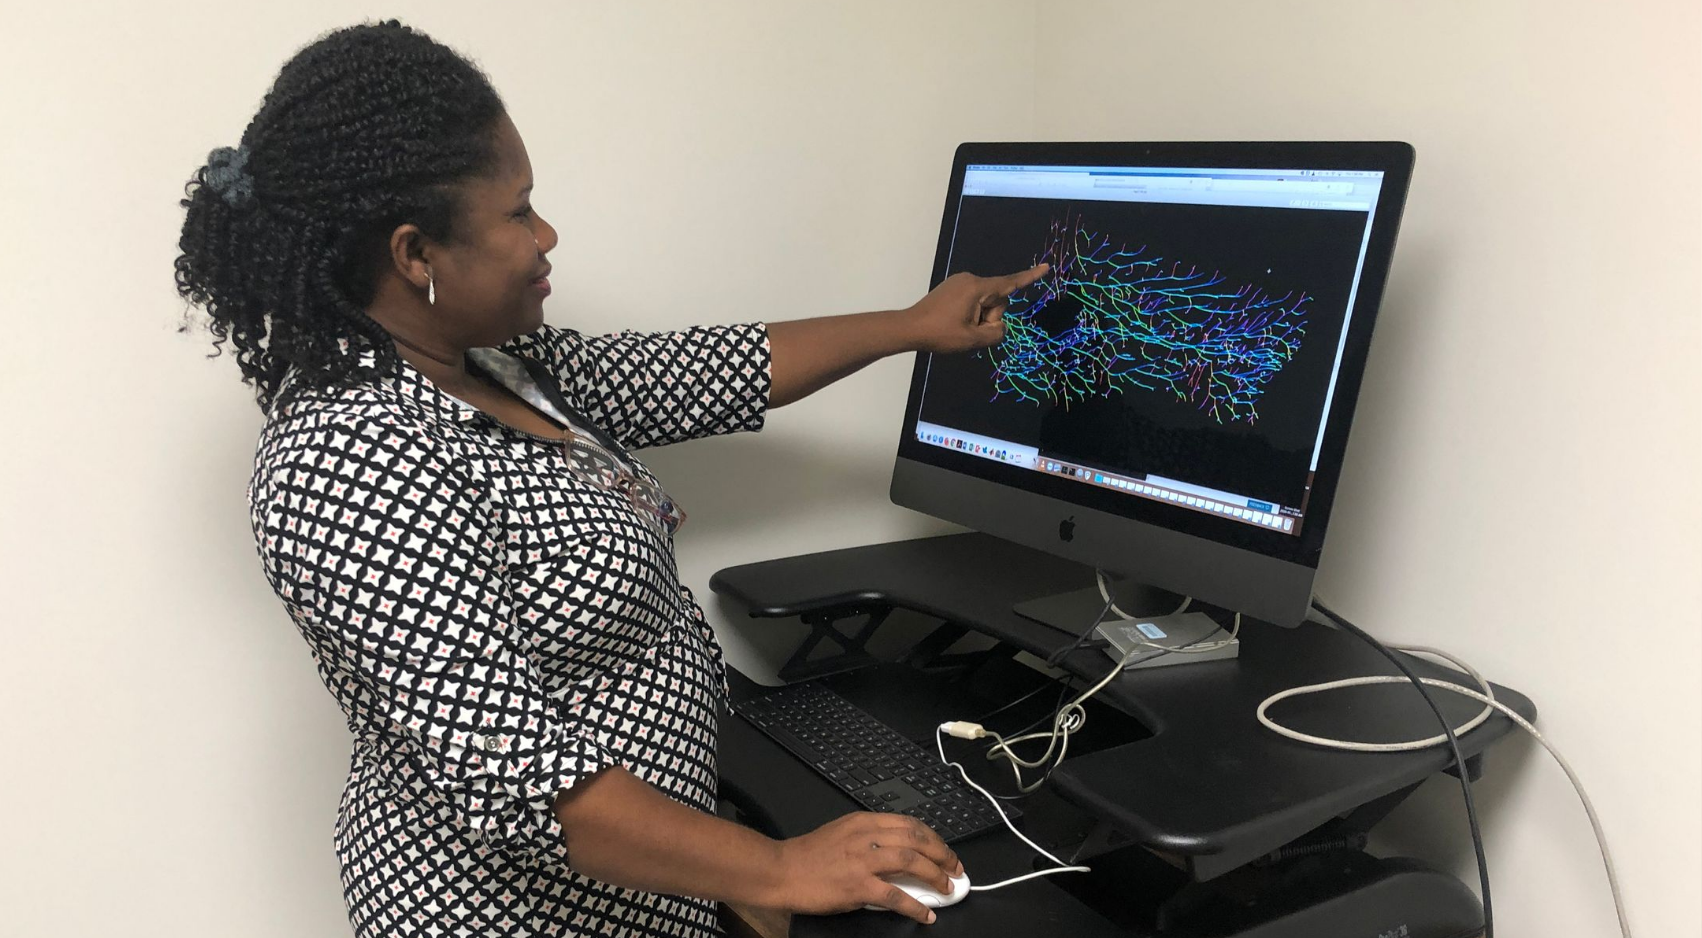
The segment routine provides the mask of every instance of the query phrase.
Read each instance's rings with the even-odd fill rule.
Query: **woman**
[[[675,568],[672,537],[684,514],[630,449],[762,426],[766,409],[795,401],[885,355],[911,350],[966,351],[999,341],[1006,298],[1042,271],[1001,278],[953,277],[906,311],[591,338],[542,323],[556,232],[528,203],[534,179],[525,147],[500,98],[476,66],[422,34],[392,21],[328,33],[286,63],[236,149],[217,149],[190,183],[176,275],[180,293],[208,310],[217,348],[228,342],[267,416],[249,489],[252,525],[266,576],[296,624],[354,736],[351,767],[334,830],[347,907],[357,935],[716,935],[716,900],[821,914],[876,903],[928,922],[933,914],[879,877],[904,872],[944,889],[958,859],[926,826],[903,816],[857,813],[780,843],[715,817],[717,711],[727,693],[719,644]]]

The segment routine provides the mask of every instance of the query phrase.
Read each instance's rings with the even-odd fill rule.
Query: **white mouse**
[[[965,873],[950,878],[951,890],[950,894],[942,894],[914,877],[902,874],[891,877],[887,880],[927,907],[936,909],[954,905],[966,897],[970,889],[970,881]],[[885,910],[883,906],[866,905],[865,908],[871,910]]]

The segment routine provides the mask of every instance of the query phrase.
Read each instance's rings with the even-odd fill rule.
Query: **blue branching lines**
[[[1255,286],[1229,284],[1220,273],[1148,253],[1146,246],[1131,251],[1112,246],[1109,238],[1085,230],[1079,220],[1053,223],[1043,260],[1052,265],[1048,276],[1015,296],[1005,315],[1007,334],[1001,345],[983,351],[993,365],[994,396],[1060,404],[1140,390],[1162,393],[1198,408],[1220,423],[1257,421],[1257,404],[1268,383],[1295,357],[1305,333],[1307,295],[1290,291],[1276,297]]]

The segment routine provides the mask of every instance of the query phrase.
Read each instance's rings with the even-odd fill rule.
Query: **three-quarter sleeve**
[[[562,831],[552,809],[555,795],[617,761],[587,729],[565,721],[545,693],[516,633],[500,518],[492,507],[488,482],[417,428],[390,416],[326,416],[274,443],[250,490],[251,516],[266,575],[310,642],[323,677],[350,709],[385,728],[406,750],[407,762],[448,803],[456,820],[489,841],[536,850],[561,844]]]
[[[700,327],[674,332],[642,333],[627,331],[589,338],[575,331],[547,325],[502,345],[502,350],[540,361],[551,370],[571,403],[624,446],[637,449],[732,432],[760,430],[765,419],[772,382],[771,351],[766,323]]]

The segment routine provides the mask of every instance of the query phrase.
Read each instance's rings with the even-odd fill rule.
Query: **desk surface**
[[[1250,621],[1243,624],[1239,659],[1130,672],[1107,685],[1098,697],[1144,724],[1146,738],[1068,759],[1053,775],[1056,790],[1152,850],[1179,858],[1200,878],[1209,878],[1259,857],[1354,809],[1415,784],[1451,764],[1445,746],[1413,753],[1363,754],[1320,749],[1276,736],[1258,724],[1253,713],[1261,699],[1283,688],[1351,676],[1395,673],[1385,658],[1350,635],[1312,623],[1290,630]],[[753,616],[786,617],[834,607],[895,606],[951,620],[1044,658],[1075,637],[1014,613],[1016,602],[1092,585],[1091,569],[985,535],[963,534],[826,552],[724,569],[711,578],[711,588],[746,605]],[[1285,702],[1272,715],[1305,732],[1371,741],[1432,736],[1435,718],[1410,688],[1371,687]],[[1498,715],[1459,741],[1466,755],[1474,756],[1514,727]],[[1063,666],[1082,676],[1102,677],[1111,662],[1101,651],[1079,650],[1066,659]],[[1460,723],[1477,711],[1466,698],[1437,694],[1445,713]],[[1530,720],[1535,708],[1523,695],[1497,685],[1494,694]],[[1470,682],[1453,671],[1413,659],[1419,673]]]
[[[719,740],[722,798],[750,813],[749,822],[778,839],[798,836],[862,807],[744,720],[730,714],[722,716]],[[1001,934],[1005,938],[1068,936],[1072,938],[1125,938],[1129,934],[1054,880],[1085,875],[1071,873],[1019,883],[989,892],[974,892],[958,905],[942,910],[928,936]],[[909,738],[929,739],[928,728],[967,706],[990,708],[988,700],[971,688],[915,679],[913,671],[898,665],[883,665],[824,678],[823,682]],[[980,835],[955,845],[973,885],[986,885],[1053,865],[1007,832]],[[1054,852],[1080,842],[1094,823],[1090,815],[1051,792],[1043,792],[1023,800],[1021,824],[1028,836]],[[893,913],[861,911],[832,916],[792,916],[788,923],[792,936],[874,936],[915,934],[916,923]],[[947,756],[960,760],[978,781],[998,791],[1010,789],[1008,770],[982,760],[963,758],[974,754],[969,743],[953,740]],[[1183,877],[1153,858],[1146,875],[1132,877],[1151,889],[1155,903]],[[733,668],[728,669],[735,702],[768,690]],[[1004,662],[1008,668],[1032,671],[1014,662]],[[1107,869],[1121,887],[1126,879]]]

